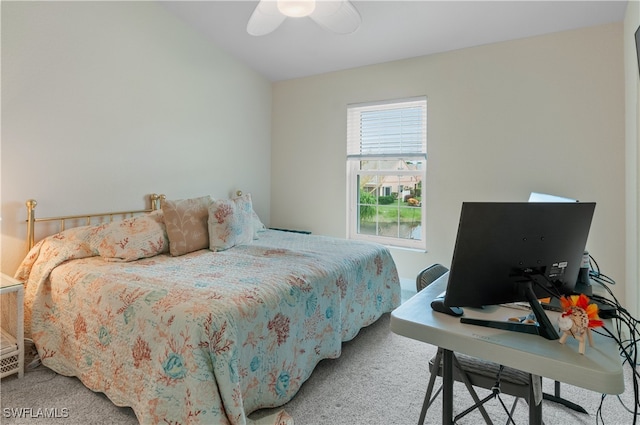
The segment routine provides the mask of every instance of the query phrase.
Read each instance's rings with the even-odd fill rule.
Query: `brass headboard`
[[[151,205],[149,209],[135,210],[114,212],[85,214],[65,216],[38,218],[35,217],[35,208],[37,204],[36,200],[31,199],[26,201],[27,213],[27,238],[28,246],[27,251],[31,250],[35,243],[35,224],[41,222],[59,222],[59,231],[65,230],[65,222],[71,220],[76,220],[85,219],[87,225],[91,225],[91,220],[95,218],[109,218],[109,221],[113,221],[114,217],[131,217],[137,214],[148,213],[160,209],[161,205],[165,198],[164,194],[150,194],[149,197]]]

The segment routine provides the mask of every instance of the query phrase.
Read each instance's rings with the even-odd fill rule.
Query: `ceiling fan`
[[[354,32],[360,26],[361,16],[349,0],[260,0],[249,20],[247,26],[247,32],[252,35],[257,36],[265,35],[277,29],[287,17],[309,17],[326,30],[340,34],[346,34]]]

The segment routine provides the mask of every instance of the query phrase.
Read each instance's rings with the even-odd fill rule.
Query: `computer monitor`
[[[531,192],[529,198],[528,202],[578,202],[576,199],[568,198],[550,194],[535,192]]]
[[[475,319],[461,318],[462,322],[538,334],[550,339],[558,339],[559,336],[537,300],[541,298],[571,294],[575,286],[596,203],[518,202],[463,202],[444,302],[447,307],[478,307],[515,302],[528,301],[539,323],[535,326],[504,322],[492,323],[478,323]]]
[[[574,293],[584,294],[590,297],[593,293],[589,275],[589,255],[586,246],[584,251],[580,269],[574,290]],[[536,192],[531,192],[528,202],[578,202],[578,200],[554,195]]]

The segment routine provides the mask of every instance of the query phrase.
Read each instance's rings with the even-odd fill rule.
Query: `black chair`
[[[494,425],[483,405],[488,400],[497,397],[510,418],[515,410],[518,401],[521,397],[527,401],[533,398],[533,388],[532,384],[536,379],[541,386],[541,378],[524,372],[470,356],[454,352],[453,359],[453,376],[455,380],[464,383],[474,401],[474,405],[457,415],[455,421],[477,408],[488,425]],[[426,416],[427,410],[441,391],[441,387],[432,395],[436,376],[442,376],[442,363],[443,349],[438,348],[436,355],[429,361],[430,377],[418,424],[423,424]],[[418,292],[425,288],[447,272],[448,268],[439,264],[433,264],[420,272],[416,279],[416,288]],[[516,397],[510,410],[506,406],[499,397],[500,393]],[[481,400],[473,387],[485,388],[493,391],[490,395]]]

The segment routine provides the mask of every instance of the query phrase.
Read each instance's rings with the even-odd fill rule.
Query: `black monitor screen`
[[[464,202],[462,208],[457,237],[450,269],[449,278],[444,302],[446,306],[466,307],[476,307],[531,300],[534,294],[538,298],[570,294],[575,286],[596,203]],[[527,293],[526,287],[533,288],[533,293]]]

